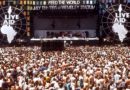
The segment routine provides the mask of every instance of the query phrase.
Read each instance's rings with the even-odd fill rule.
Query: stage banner
[[[33,10],[48,10],[49,9],[54,10],[67,9],[68,11],[68,9],[72,10],[77,9],[82,9],[80,10],[85,9],[95,9],[96,0],[45,0],[43,1],[35,1],[34,4],[36,5],[33,5]]]
[[[130,32],[129,34],[130,26],[130,8],[128,4],[124,4],[120,3],[118,4],[109,6],[109,7],[104,8],[102,13],[101,16],[101,25],[102,29],[101,29],[104,34],[102,35],[105,35],[109,37],[112,37],[114,40],[114,38],[118,39],[122,42],[130,37]]]
[[[2,41],[10,43],[16,39],[18,38],[22,38],[26,32],[26,19],[23,13],[24,10],[22,10],[16,7],[12,6],[6,6],[4,7],[0,7],[0,41]]]

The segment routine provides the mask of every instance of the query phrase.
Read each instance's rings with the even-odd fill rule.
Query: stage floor
[[[59,40],[64,41],[76,41],[83,40],[87,41],[94,40],[99,40],[99,38],[79,38],[75,37],[71,38],[66,37],[64,38],[31,38],[31,41],[54,41],[58,40],[59,42]]]

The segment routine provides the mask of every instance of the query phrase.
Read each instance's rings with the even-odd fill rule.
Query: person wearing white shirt
[[[116,73],[114,76],[114,80],[115,84],[117,83],[121,76],[120,74]]]
[[[0,87],[1,89],[3,84],[4,82],[4,81],[1,77],[0,82]]]

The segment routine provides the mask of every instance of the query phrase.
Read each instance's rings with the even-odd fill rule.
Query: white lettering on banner
[[[54,6],[49,6],[50,9],[56,9],[58,7],[56,6],[52,5]]]
[[[54,0],[52,1],[48,1],[49,6],[50,5],[54,5],[63,4],[61,5],[68,4],[68,5],[71,4],[80,4],[80,0],[77,1],[73,0],[66,1],[64,0],[55,0],[57,1]]]
[[[118,19],[118,17],[121,18],[119,17],[128,18],[130,17],[130,14],[128,13],[118,13],[120,14],[116,13],[115,15]]]
[[[80,4],[80,1],[66,1],[67,4]]]
[[[87,3],[87,2],[83,0],[84,1],[78,0],[49,0],[42,6],[39,5],[31,7],[34,8],[31,10],[38,10],[42,9],[40,10],[54,9],[76,9],[80,7],[82,9],[94,9],[95,7],[95,5],[92,5],[91,3],[91,5]]]
[[[19,18],[19,15],[14,15],[13,10],[11,6],[9,6],[7,13],[8,14],[5,13],[3,24],[1,28],[0,29],[1,33],[6,35],[7,37],[8,44],[9,43],[13,42],[12,41],[15,37],[17,33],[13,27],[14,24],[15,26],[16,20],[20,19]]]
[[[130,15],[129,13],[124,13],[123,11],[122,4],[120,4],[118,9],[118,13],[115,13],[115,18],[114,23],[112,27],[113,32],[117,33],[121,42],[124,42],[122,41],[126,38],[126,34],[128,33],[128,31],[127,29],[124,25],[127,20],[128,17],[129,19]]]
[[[130,16],[130,14],[128,13],[123,13],[122,10],[122,5],[120,5],[118,10],[119,12],[120,13],[115,13],[115,17],[116,17],[114,22],[117,23],[122,24],[126,22],[126,18],[129,18]]]
[[[15,20],[18,20],[19,18],[19,16],[17,15],[5,15],[5,19],[3,24],[6,25],[14,25],[15,24]]]
[[[79,5],[81,6],[77,5],[63,5],[61,6],[51,5],[49,6],[35,6],[34,5],[33,10],[41,10],[54,9],[76,9],[80,7],[80,9],[94,9],[96,7],[93,5]],[[72,8],[69,7],[74,7]]]
[[[115,20],[115,23],[117,23],[117,22],[121,24],[121,23],[125,23],[126,22],[126,18],[129,18],[130,16],[130,14],[128,13],[115,13],[115,18],[116,16]]]
[[[11,16],[5,15],[5,19],[8,20],[13,19],[11,20],[18,19],[19,19],[19,16],[17,15],[9,15]]]
[[[59,1],[59,4],[65,4],[65,1]]]
[[[126,21],[126,19],[124,18],[118,18],[120,19],[116,18],[115,19],[115,23],[120,23],[118,24],[123,23],[127,22]]]
[[[58,1],[48,1],[48,4],[51,5],[58,5]]]
[[[40,10],[41,6],[36,6],[32,9],[35,10]]]

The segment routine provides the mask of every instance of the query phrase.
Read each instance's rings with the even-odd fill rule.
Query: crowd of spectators
[[[130,68],[128,60],[129,60],[130,51],[130,47],[120,46],[91,46],[85,45],[87,46],[82,46],[76,47],[72,46],[68,47],[63,51],[53,51],[43,52],[41,51],[41,47],[37,46],[24,47],[1,47],[0,50],[0,90],[130,90]]]

